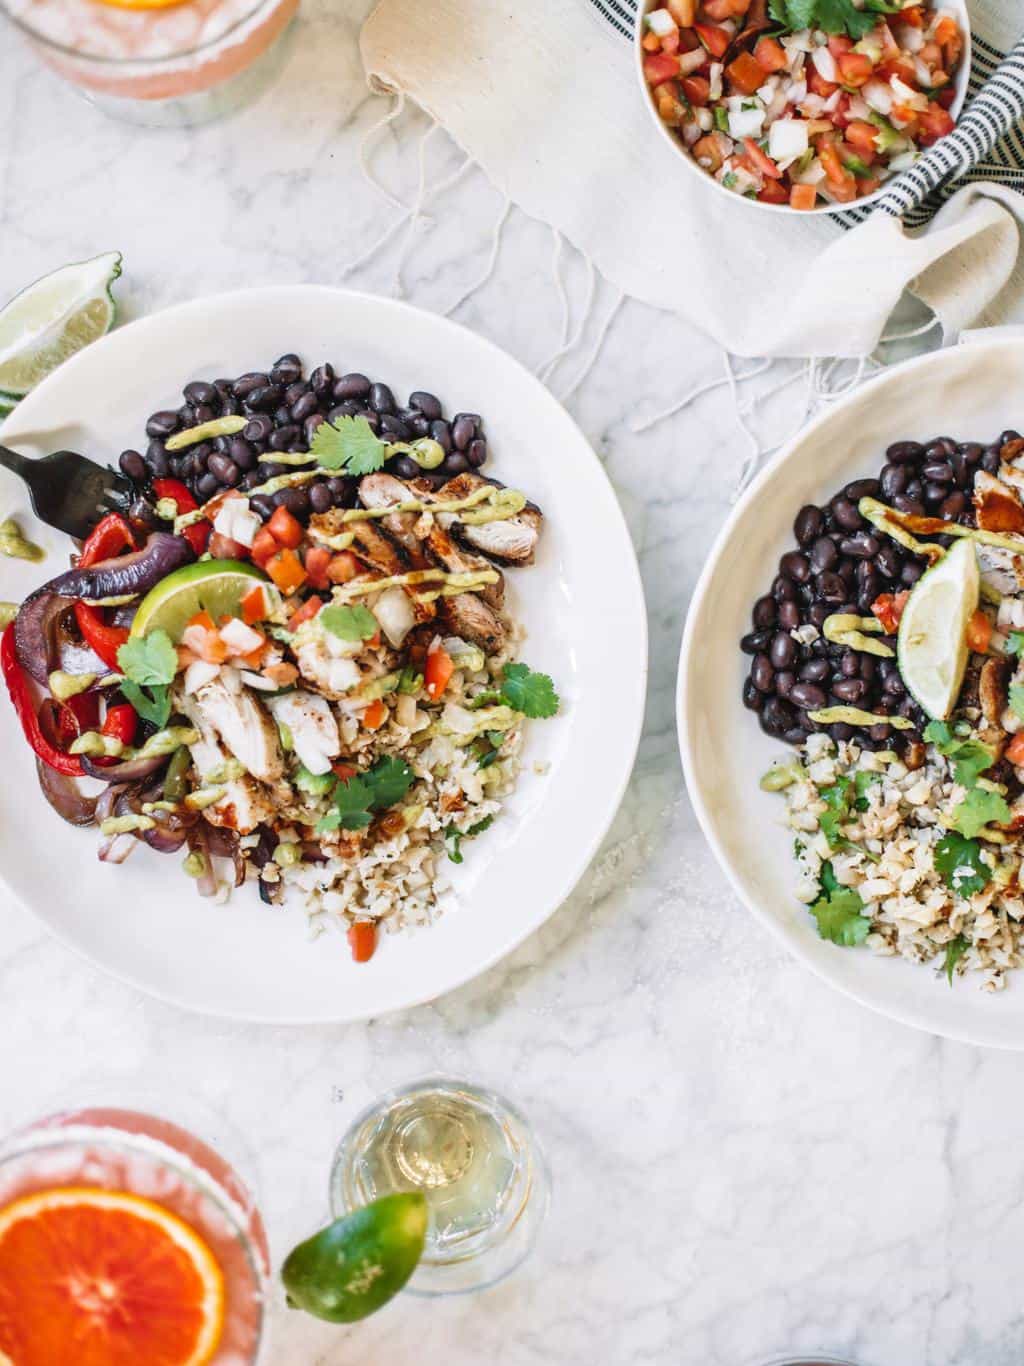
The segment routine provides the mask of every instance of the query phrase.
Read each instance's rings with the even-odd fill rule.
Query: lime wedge
[[[284,1262],[281,1273],[289,1305],[334,1323],[355,1322],[375,1312],[404,1287],[422,1255],[427,1227],[427,1203],[421,1192],[388,1195],[338,1220],[293,1249]]]
[[[113,251],[57,270],[28,286],[0,311],[0,401],[10,402],[24,396],[64,360],[111,329],[116,313],[110,287],[121,273],[121,254]]]
[[[905,686],[928,715],[937,720],[947,719],[954,707],[962,684],[968,657],[966,630],[969,619],[979,604],[980,577],[975,548],[972,540],[962,539],[919,579],[906,602],[899,628],[897,648],[898,666]]]
[[[275,606],[279,600],[277,589],[267,581],[266,576],[252,564],[227,559],[194,562],[175,571],[154,587],[141,602],[131,627],[131,636],[141,636],[162,628],[175,644],[179,641],[188,621],[199,612],[206,610],[217,624],[224,615],[239,616],[241,601],[257,582],[264,585],[269,607]]]

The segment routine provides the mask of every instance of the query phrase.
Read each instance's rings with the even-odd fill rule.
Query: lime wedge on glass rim
[[[206,611],[217,624],[223,616],[240,616],[242,600],[256,584],[262,585],[267,596],[267,606],[272,609],[279,601],[278,591],[260,570],[250,563],[228,560],[207,560],[189,564],[173,572],[154,587],[143,599],[133,620],[130,633],[135,638],[159,629],[166,631],[172,642],[178,643],[189,620],[199,612]]]
[[[903,611],[897,640],[897,662],[904,684],[917,702],[932,719],[943,720],[948,718],[954,707],[962,685],[968,657],[966,633],[968,621],[979,605],[980,575],[974,542],[968,538],[958,541],[937,563],[924,573],[912,590]]]
[[[427,1201],[421,1192],[406,1192],[385,1196],[337,1220],[293,1249],[280,1270],[289,1306],[334,1323],[356,1322],[377,1311],[403,1288],[417,1266],[425,1244],[428,1219]]]
[[[73,354],[109,331],[115,319],[115,307],[110,288],[121,273],[121,254],[112,251],[86,261],[65,266],[33,282],[0,309],[0,415]]]

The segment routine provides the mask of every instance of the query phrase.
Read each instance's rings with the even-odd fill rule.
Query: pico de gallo
[[[804,210],[851,203],[875,192],[888,178],[910,167],[923,151],[954,128],[955,76],[963,54],[963,36],[955,14],[914,0],[818,0],[669,0],[646,14],[642,42],[644,75],[658,114],[698,165],[728,190],[757,201]]]

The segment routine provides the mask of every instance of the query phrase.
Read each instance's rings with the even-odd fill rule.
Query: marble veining
[[[639,553],[650,612],[652,666],[645,732],[635,774],[613,829],[577,891],[541,931],[491,973],[434,1005],[359,1026],[289,1030],[230,1024],[182,1014],[98,974],[50,939],[16,904],[0,905],[1,1130],[104,1084],[175,1107],[184,1094],[213,1114],[217,1138],[254,1174],[278,1259],[325,1214],[328,1157],[353,1112],[381,1090],[425,1072],[460,1074],[508,1090],[533,1117],[554,1168],[554,1202],[538,1251],[518,1276],[480,1297],[430,1302],[404,1297],[364,1325],[334,1330],[275,1305],[272,1361],[286,1366],[401,1366],[440,1361],[455,1366],[746,1366],[790,1348],[849,1354],[866,1366],[1016,1366],[1024,1357],[1018,1265],[1024,1212],[1024,1059],[934,1039],[875,1016],[830,991],[767,938],[731,895],[700,835],[683,788],[672,719],[676,655],[688,598],[749,449],[724,386],[640,437],[634,422],[722,372],[718,350],[691,326],[628,301],[616,315],[594,367],[568,403],[614,480]],[[0,294],[61,263],[117,246],[127,258],[120,294],[128,318],[204,293],[273,281],[335,281],[396,221],[397,210],[358,176],[358,142],[381,111],[372,96],[339,97],[358,67],[357,31],[367,0],[309,0],[277,86],[239,117],[197,131],[153,133],[108,121],[41,68],[17,40],[0,47]],[[503,200],[473,167],[429,206],[433,221],[400,231],[347,278],[351,284],[444,311],[485,271]],[[562,310],[550,274],[551,233],[513,210],[505,226],[494,276],[454,314],[535,367],[559,346]],[[424,119],[410,111],[381,140],[373,163],[395,194],[411,195]],[[798,421],[805,397],[794,365],[792,382],[746,418],[768,445]],[[552,389],[569,390],[615,297],[602,283],[581,346],[553,371]],[[434,183],[456,171],[461,155],[438,133],[427,144]],[[576,318],[586,290],[586,266],[567,253],[564,267]],[[784,365],[740,388],[762,393],[788,375]]]

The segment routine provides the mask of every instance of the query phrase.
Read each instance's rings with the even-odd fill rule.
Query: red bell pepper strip
[[[377,946],[377,937],[378,933],[376,924],[372,922],[362,921],[354,923],[348,930],[347,937],[354,961],[360,963],[369,961],[373,956]]]
[[[100,693],[94,690],[75,695],[60,704],[57,716],[57,738],[62,746],[67,747],[84,732],[100,728],[100,715],[99,711]]]
[[[138,719],[135,709],[129,703],[121,703],[108,708],[101,730],[102,735],[118,739],[126,746],[131,745],[135,737]]]
[[[129,629],[109,625],[104,621],[101,609],[80,601],[75,603],[73,608],[79,629],[86,643],[108,668],[114,671],[119,669],[117,654],[118,650],[129,638]]]
[[[195,497],[183,482],[172,478],[159,478],[153,481],[153,489],[159,499],[168,499],[176,505],[178,516],[182,516],[197,510],[199,505]],[[180,534],[188,541],[197,556],[201,555],[205,550],[213,527],[209,521],[202,521],[185,528]]]
[[[117,657],[118,648],[129,638],[127,629],[108,626],[101,609],[78,601],[74,606],[77,624],[85,642],[109,669],[115,670],[119,668]],[[85,542],[79,560],[79,567],[84,568],[135,548],[135,540],[130,526],[120,514],[112,513],[104,517],[93,530]]]
[[[79,567],[84,568],[99,562],[116,556],[125,550],[134,549],[135,541],[131,528],[127,522],[120,514],[110,513],[100,520],[84,543],[79,559]]]
[[[12,702],[27,740],[37,757],[58,772],[75,777],[83,776],[83,770],[79,758],[61,751],[48,742],[44,736],[30,696],[27,680],[16,657],[14,639],[14,623],[6,627],[0,640],[0,668]]]

